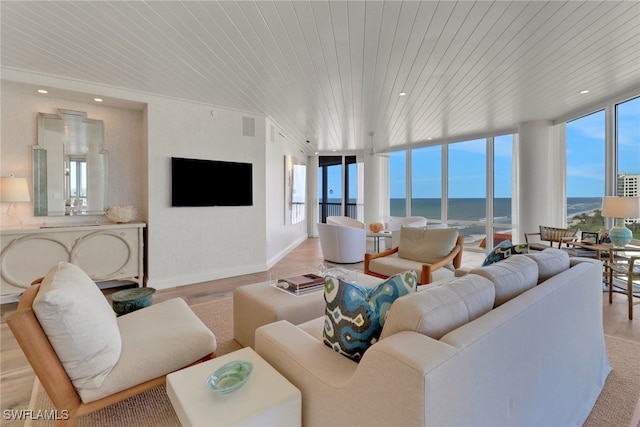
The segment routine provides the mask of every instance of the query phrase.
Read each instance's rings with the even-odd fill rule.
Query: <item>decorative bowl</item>
[[[128,205],[130,206],[115,206],[107,209],[105,213],[106,217],[111,221],[117,223],[127,223],[133,220],[137,215],[137,211],[134,206]]]
[[[206,387],[210,390],[217,393],[224,394],[232,392],[238,389],[248,380],[249,376],[252,371],[253,365],[250,361],[244,360],[237,360],[228,363],[219,368],[208,377],[205,383]]]
[[[376,223],[371,223],[369,226],[369,230],[374,233],[378,233],[384,230],[384,224],[378,222]]]
[[[150,306],[152,302],[152,297],[156,290],[156,289],[149,287],[138,287],[136,288],[126,289],[113,293],[108,298],[112,301],[112,306],[117,315],[127,314],[133,311]]]

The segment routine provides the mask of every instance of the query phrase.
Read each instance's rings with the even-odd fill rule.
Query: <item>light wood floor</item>
[[[270,274],[285,275],[293,271],[299,271],[305,268],[318,266],[323,262],[318,239],[311,238],[302,243],[267,272],[257,273],[157,291],[154,295],[154,303],[175,297],[182,297],[191,305],[232,296],[233,290],[239,286],[269,280]],[[27,409],[34,379],[34,374],[6,324],[6,317],[15,311],[17,303],[1,305],[0,342],[0,404],[2,410],[11,409]],[[636,310],[636,320],[628,321],[626,297],[620,294],[614,294],[614,303],[609,305],[607,295],[603,294],[604,333],[640,343],[640,309]],[[463,258],[463,267],[478,267],[484,258],[484,253],[465,251]],[[348,265],[348,269],[363,269],[363,263]],[[22,425],[17,423],[0,422],[3,425],[12,426]],[[633,425],[637,427],[640,414],[636,414]],[[104,292],[110,293],[113,289]]]

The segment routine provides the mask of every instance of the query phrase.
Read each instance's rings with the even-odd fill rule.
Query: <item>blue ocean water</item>
[[[474,198],[449,199],[448,214],[449,218],[464,221],[481,221],[485,219],[486,213],[486,199]],[[414,216],[423,216],[427,218],[440,218],[441,199],[429,198],[415,199],[412,202],[412,210],[411,214]],[[597,209],[601,209],[602,203],[602,198],[599,197],[567,198],[567,211],[568,217],[581,213],[593,211]],[[511,222],[511,198],[496,198],[494,201],[494,223],[500,223],[507,224]],[[390,214],[393,216],[404,216],[405,199],[390,199]]]

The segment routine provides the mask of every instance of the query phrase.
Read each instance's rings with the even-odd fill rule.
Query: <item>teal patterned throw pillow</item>
[[[325,297],[326,305],[323,338],[324,343],[338,352],[355,361],[359,362],[365,351],[379,339],[386,318],[387,312],[395,300],[400,297],[416,290],[417,284],[417,275],[415,271],[408,271],[393,276],[372,288],[367,287],[331,276],[325,276]]]
[[[520,254],[525,254],[529,252],[529,244],[515,244],[508,240],[500,242],[496,247],[495,246],[485,259],[482,266],[486,266],[505,259],[513,255]]]

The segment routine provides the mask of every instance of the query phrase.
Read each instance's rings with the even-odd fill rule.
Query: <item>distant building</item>
[[[618,175],[617,184],[617,194],[621,196],[632,197],[639,197],[639,188],[640,174],[629,174],[623,173]],[[625,219],[625,224],[640,223],[640,218],[629,218]]]

